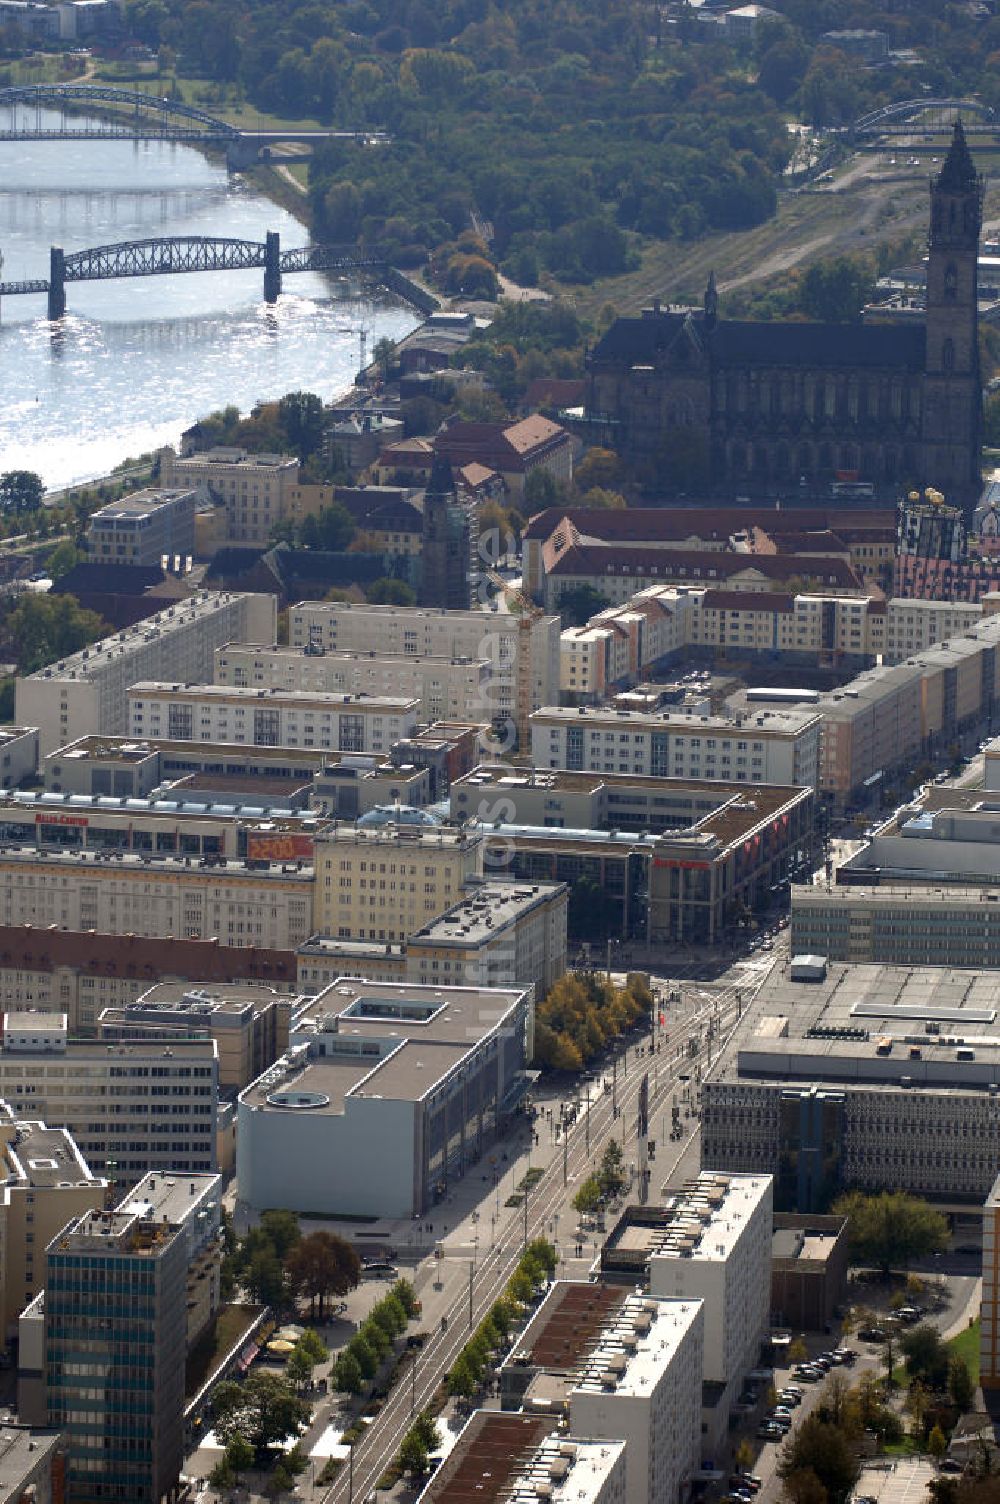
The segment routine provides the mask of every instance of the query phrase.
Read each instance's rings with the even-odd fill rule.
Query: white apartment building
[[[128,731],[131,736],[257,745],[266,747],[317,748],[352,753],[388,753],[395,742],[415,732],[419,718],[419,701],[412,698],[229,687],[210,684],[186,684],[139,680],[128,691]]]
[[[898,663],[937,644],[964,633],[983,618],[983,602],[944,601],[894,598],[887,603],[886,618],[885,663]]]
[[[480,716],[488,701],[491,666],[488,659],[458,658],[352,651],[331,652],[285,647],[253,647],[234,643],[216,651],[214,684],[239,688],[262,688],[301,693],[342,694],[417,699],[421,719],[428,722],[443,719],[466,720]]]
[[[331,936],[391,942],[405,940],[456,902],[468,880],[482,873],[483,834],[463,829],[392,823],[369,826],[361,825],[326,830],[316,836],[314,847],[315,873],[314,931]]]
[[[666,1200],[673,1217],[652,1244],[649,1264],[651,1293],[658,1296],[701,1301],[704,1306],[704,1380],[722,1387],[715,1406],[715,1429],[726,1427],[730,1407],[745,1377],[759,1362],[761,1343],[769,1328],[773,1199],[771,1175],[736,1175],[704,1170],[681,1191]]]
[[[42,755],[92,733],[124,734],[127,727],[127,691],[136,681],[151,679],[199,683],[211,681],[215,648],[234,641],[274,641],[276,633],[276,599],[273,595],[223,592],[205,592],[169,607],[134,626],[111,635],[57,663],[16,681],[17,724],[38,727]]]
[[[45,851],[6,847],[0,854],[0,924],[58,928],[112,934],[210,939],[216,937],[224,944],[291,951],[313,932],[313,867],[308,863],[273,861],[248,863],[237,859],[208,860],[175,854],[152,857],[130,852],[105,857],[88,850]]]
[[[532,760],[534,767],[770,784],[816,787],[821,719],[812,709],[760,710],[734,717],[700,716],[689,713],[649,713],[607,709],[546,707],[530,716]]]
[[[333,502],[333,486],[301,484],[299,460],[294,456],[247,452],[239,448],[222,446],[179,458],[170,447],[160,451],[161,480],[164,485],[194,487],[207,499],[224,508],[227,538],[234,543],[269,544],[275,525],[282,520],[297,523]]]
[[[218,1065],[216,1041],[209,1039],[115,1045],[69,1039],[64,1013],[11,1013],[4,1015],[0,1056],[0,1097],[8,1103],[16,1118],[43,1119],[66,1127],[93,1171],[120,1185],[131,1185],[152,1168],[179,1175],[217,1170]]]
[[[685,1500],[701,1461],[702,1382],[706,1312],[700,1299],[659,1298],[605,1285],[597,1289],[581,1282],[558,1280],[553,1285],[501,1369],[501,1405],[506,1411],[519,1405],[525,1414],[568,1414],[570,1434],[626,1442],[626,1504],[648,1504],[652,1500]]]
[[[289,608],[289,638],[291,646],[321,648],[330,653],[341,651],[386,653],[409,656],[439,656],[489,661],[491,677],[487,699],[474,718],[488,721],[496,715],[516,713],[520,655],[527,649],[530,662],[522,678],[532,710],[559,700],[561,619],[554,615],[536,617],[528,625],[516,616],[500,611],[434,610],[341,602],[304,602]]]
[[[699,1299],[662,1300],[632,1295],[588,1355],[579,1378],[569,1395],[570,1428],[575,1434],[612,1439],[621,1437],[626,1443],[626,1504],[646,1504],[652,1500],[678,1500],[685,1497],[701,1461],[701,1380],[705,1326],[705,1303]]]
[[[144,567],[159,567],[164,559],[187,558],[194,550],[194,520],[198,493],[190,486],[177,489],[149,489],[127,495],[93,513],[87,528],[88,562]]]

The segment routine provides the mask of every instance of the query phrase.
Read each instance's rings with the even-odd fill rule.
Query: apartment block
[[[717,779],[746,784],[816,785],[821,721],[812,709],[758,710],[749,715],[732,717],[663,712],[653,714],[611,709],[546,707],[530,716],[532,761],[535,767],[635,775]]]
[[[568,1414],[570,1434],[626,1442],[626,1504],[645,1504],[652,1499],[683,1500],[689,1496],[701,1457],[701,1406],[706,1312],[700,1299],[661,1299],[603,1285],[556,1280],[500,1370],[501,1408],[537,1415]]]
[[[747,1174],[775,1173],[775,1201],[780,1210],[821,1211],[841,1186],[871,1191],[898,1189],[948,1202],[983,1201],[993,1184],[1000,1155],[1000,1125],[995,1108],[1000,1047],[997,1025],[1000,979],[993,972],[832,963],[773,978],[750,1007],[738,1039],[726,1046],[703,1085],[702,1154],[704,1163]]]
[[[239,1095],[237,1153],[239,1199],[254,1211],[280,1206],[305,1214],[410,1218],[431,1208],[458,1178],[474,1168],[478,1179],[483,1153],[498,1140],[527,1086],[526,1074],[533,1047],[532,989],[405,984],[342,977],[309,1002],[293,1021],[290,1051]]]
[[[197,683],[211,680],[215,648],[234,641],[274,641],[276,633],[276,599],[273,595],[205,592],[171,606],[134,626],[112,635],[51,666],[16,681],[17,724],[38,727],[42,755],[93,733],[123,734],[127,728],[127,690],[139,680],[166,679]]]
[[[891,663],[900,662],[937,644],[962,634],[984,618],[982,602],[945,601],[893,598],[886,605],[886,626],[885,661]]]
[[[472,1414],[452,1448],[418,1496],[419,1504],[466,1504],[472,1490],[480,1504],[536,1504],[539,1499],[551,1500],[551,1504],[625,1504],[626,1448],[624,1441],[607,1442],[569,1436],[553,1428],[552,1420],[537,1416],[501,1414],[480,1409]]]
[[[216,651],[214,684],[238,688],[264,688],[289,692],[417,699],[420,720],[459,719],[480,714],[487,703],[491,665],[489,659],[455,658],[341,651],[336,653],[285,647],[259,648],[235,644]]]
[[[68,1447],[67,1494],[72,1499],[127,1499],[138,1504],[155,1504],[176,1491],[184,1456],[185,1361],[193,1307],[199,1315],[208,1298],[194,1292],[199,1276],[218,1261],[218,1177],[196,1179],[148,1178],[114,1211],[93,1211],[74,1220],[47,1246],[44,1299],[34,1319],[43,1332],[45,1389],[49,1423],[65,1432]],[[94,1386],[94,1374],[124,1374],[124,1382]],[[27,1331],[25,1346],[35,1345]]]
[[[270,746],[329,748],[343,752],[387,753],[397,740],[412,733],[417,727],[419,702],[413,698],[222,687],[217,685],[138,681],[128,691],[128,727],[131,735]]]
[[[104,1207],[108,1181],[93,1174],[67,1128],[48,1128],[43,1121],[16,1118],[8,1104],[0,1102],[0,1153],[4,1176],[0,1204],[0,1345],[16,1337],[19,1315],[38,1292],[44,1278],[44,1249],[72,1217]]]
[[[705,1304],[704,1378],[738,1392],[744,1375],[759,1363],[761,1343],[769,1328],[773,1196],[770,1175],[731,1175],[704,1169],[675,1195],[668,1193],[672,1218],[649,1254],[650,1292],[656,1296],[699,1300]]]
[[[481,874],[483,834],[463,829],[404,824],[392,821],[372,827],[351,826],[322,831],[315,841],[315,891],[313,931],[332,936],[392,942],[406,939],[458,901],[468,880]]]
[[[1000,888],[934,886],[936,874],[929,873],[927,883],[875,887],[795,885],[791,891],[791,953],[821,955],[832,961],[900,966],[936,966],[1000,970]]]
[[[64,1437],[61,1431],[25,1424],[19,1419],[5,1421],[0,1436],[0,1487],[5,1504],[56,1504],[65,1498],[67,1461]],[[6,7],[0,5],[0,15]]]
[[[192,488],[143,490],[123,497],[92,513],[87,530],[88,562],[143,567],[159,567],[165,559],[186,559],[194,552],[194,520],[198,493]]]
[[[64,1014],[28,1012],[5,1014],[0,1051],[0,1095],[18,1119],[40,1117],[68,1128],[88,1164],[115,1184],[132,1184],[152,1168],[188,1173],[216,1171],[217,1051],[212,1039],[109,1047],[106,1043],[69,1039]]]
[[[229,983],[215,986],[190,986],[183,983],[158,982],[135,1001],[104,1008],[98,1020],[98,1035],[103,1041],[169,1045],[175,1039],[212,1039],[217,1047],[219,1087],[222,1091],[238,1092],[268,1068],[288,1047],[292,997],[261,985]]]
[[[478,710],[475,719],[487,722],[499,715],[516,713],[519,670],[532,710],[559,700],[561,622],[558,616],[543,616],[522,624],[509,613],[482,611],[449,611],[337,602],[304,602],[289,608],[289,638],[291,646],[321,648],[330,653],[341,651],[385,653],[408,656],[435,656],[489,661],[491,677],[487,702]]]

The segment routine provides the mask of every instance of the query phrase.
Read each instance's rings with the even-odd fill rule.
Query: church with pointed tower
[[[977,332],[977,264],[984,188],[957,120],[948,154],[930,189],[930,226],[925,319],[921,322],[836,324],[736,321],[720,317],[714,273],[709,277],[702,309],[647,308],[640,317],[616,319],[588,357],[587,413],[592,429],[668,494],[770,497],[821,493],[838,481],[862,481],[880,497],[893,500],[904,488],[933,486],[968,510],[979,496],[982,407]]]

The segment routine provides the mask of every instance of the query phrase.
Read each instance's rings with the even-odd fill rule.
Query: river
[[[67,285],[67,314],[57,325],[47,322],[44,295],[6,298],[0,308],[0,472],[21,467],[39,472],[50,488],[101,477],[126,458],[174,441],[194,419],[229,403],[247,412],[255,402],[296,389],[312,390],[328,401],[348,389],[359,366],[359,328],[368,329],[368,354],[381,336],[400,338],[419,322],[413,310],[387,297],[374,299],[318,273],[290,276],[276,305],[262,303],[262,271],[203,273]],[[47,278],[50,246],[71,250],[170,234],[222,235],[261,241],[268,229],[279,231],[283,250],[307,243],[309,233],[293,216],[195,149],[168,144],[96,141],[0,142],[0,246],[3,282]]]

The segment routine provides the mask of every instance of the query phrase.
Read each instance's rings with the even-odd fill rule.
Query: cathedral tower
[[[926,304],[926,349],[922,423],[925,482],[941,489],[949,501],[967,506],[978,498],[980,487],[980,451],[982,435],[981,384],[978,347],[977,260],[982,219],[983,179],[976,171],[960,120],[956,120],[953,139],[939,175],[931,184],[931,213]]]

